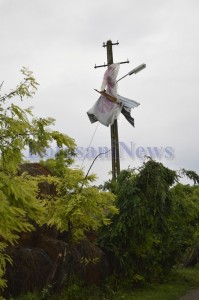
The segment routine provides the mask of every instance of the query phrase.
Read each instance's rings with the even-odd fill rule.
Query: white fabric
[[[120,95],[118,95],[119,102],[120,101],[123,103],[121,104],[129,108],[134,108],[140,105],[140,103],[139,103],[134,100],[129,99],[124,97]]]
[[[121,111],[122,108],[123,107],[106,99],[105,97],[101,96],[100,97],[96,102],[94,105],[87,113],[92,123],[98,121],[104,125],[107,126],[112,125],[115,119],[117,119],[117,118]]]
[[[101,88],[101,91],[104,91],[106,88],[106,92],[111,95],[117,98],[117,87],[116,78],[118,74],[120,66],[120,64],[110,64],[104,74],[103,80]]]
[[[116,78],[118,74],[120,66],[119,64],[113,64],[108,66],[107,70],[105,71],[101,88],[101,92],[102,91],[106,90],[107,93],[114,97],[120,102],[121,102],[121,105],[114,103],[102,96],[98,99],[94,105],[87,113],[91,123],[98,121],[104,125],[107,126],[112,125],[115,119],[117,119],[124,105],[124,107],[130,114],[131,108],[138,107],[139,103],[133,100],[128,99],[117,94],[117,87]]]

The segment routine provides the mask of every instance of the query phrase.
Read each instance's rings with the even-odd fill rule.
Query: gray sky
[[[44,117],[52,117],[56,119],[55,129],[65,133],[74,138],[78,146],[85,148],[89,146],[92,137],[96,128],[96,124],[90,124],[86,112],[99,97],[93,88],[100,89],[105,68],[94,69],[95,64],[99,65],[106,62],[106,49],[101,45],[109,39],[113,42],[119,41],[119,46],[113,46],[114,62],[124,61],[128,58],[131,63],[121,65],[118,79],[141,63],[146,63],[147,68],[138,74],[127,77],[119,83],[118,91],[121,95],[135,100],[142,105],[132,111],[132,115],[135,119],[135,129],[121,115],[118,120],[119,138],[122,144],[121,159],[121,168],[140,166],[143,160],[141,157],[143,153],[149,154],[157,147],[161,148],[161,156],[158,161],[172,169],[184,168],[199,171],[198,158],[199,143],[198,136],[199,120],[198,116],[199,74],[199,60],[198,56],[199,44],[198,28],[199,24],[199,0],[168,0],[164,1],[156,0],[102,0],[98,1],[88,0],[33,0],[0,0],[0,34],[1,38],[0,55],[0,81],[4,81],[4,92],[16,86],[21,79],[19,70],[24,66],[33,71],[40,85],[34,99],[26,101],[25,106],[34,106],[33,115]],[[110,129],[99,124],[91,145],[98,155],[98,147],[105,147],[110,148]],[[101,183],[109,178],[108,173],[111,169],[111,157],[97,160],[91,170],[99,176],[97,183]],[[86,173],[92,161],[92,157],[85,159],[83,165]],[[80,158],[75,163],[81,166],[82,161],[80,152]]]

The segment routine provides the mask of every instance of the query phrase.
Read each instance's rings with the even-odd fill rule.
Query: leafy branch
[[[4,103],[6,99],[10,99],[15,96],[19,96],[22,101],[23,99],[23,97],[32,97],[35,93],[39,84],[36,81],[35,77],[33,76],[33,72],[28,70],[28,69],[24,67],[21,69],[21,73],[25,76],[24,81],[23,81],[17,86],[15,90],[11,91],[10,93],[0,97],[0,101]],[[3,81],[0,86],[0,91],[3,84]]]

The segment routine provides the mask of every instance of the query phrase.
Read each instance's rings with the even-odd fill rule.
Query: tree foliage
[[[4,253],[7,245],[16,243],[21,232],[34,230],[33,223],[55,226],[60,231],[68,232],[68,241],[75,242],[84,237],[89,230],[99,230],[99,245],[109,254],[116,273],[136,280],[158,278],[167,270],[180,261],[187,249],[193,245],[199,245],[199,177],[195,172],[182,169],[181,172],[174,171],[150,159],[138,170],[130,169],[122,171],[117,181],[106,182],[104,192],[92,186],[95,176],[91,175],[85,176],[82,170],[72,168],[71,164],[75,155],[75,141],[68,136],[49,128],[55,123],[53,118],[35,118],[30,108],[23,109],[15,104],[15,99],[24,100],[33,96],[37,90],[38,84],[31,72],[24,68],[21,71],[24,79],[15,89],[8,93],[0,94],[0,288],[5,286],[6,282],[3,278],[7,261],[11,262],[10,258]],[[51,170],[52,176],[44,177],[32,177],[25,173],[19,175],[20,164],[24,161],[23,151],[27,146],[33,154],[37,153],[42,157],[49,146],[54,140],[58,147],[66,146],[66,150],[60,150],[56,158],[41,162]],[[56,193],[53,197],[42,195],[42,201],[38,196],[38,184],[44,181],[55,184]],[[185,175],[194,181],[194,186],[183,185],[178,182],[180,175]],[[4,85],[0,84],[0,93]]]
[[[48,225],[55,225],[59,231],[68,231],[68,240],[74,242],[85,237],[85,233],[91,230],[97,230],[103,225],[108,225],[110,222],[110,215],[119,212],[114,205],[115,196],[108,192],[100,192],[97,188],[92,186],[91,183],[95,180],[95,176],[91,175],[86,177],[81,169],[73,169],[69,167],[71,162],[68,159],[68,154],[72,154],[61,150],[58,154],[55,159],[50,159],[42,163],[52,171],[52,173],[56,178],[57,196],[52,201],[48,201],[48,207],[47,211],[48,221]]]
[[[183,257],[186,252],[190,247],[199,246],[199,186],[193,185],[195,186],[185,185],[179,183],[171,189],[171,191],[173,202],[173,215],[171,220],[170,220],[172,228],[175,228],[171,233],[171,238],[170,240],[175,242],[174,248],[178,248],[178,256],[179,258]]]
[[[66,135],[50,129],[49,126],[54,124],[53,118],[34,118],[30,108],[22,109],[14,103],[18,98],[22,100],[33,96],[37,88],[38,84],[31,72],[24,68],[20,71],[24,77],[23,81],[13,90],[0,96],[0,287],[5,286],[5,281],[1,278],[5,270],[6,262],[9,258],[4,254],[4,250],[7,244],[11,244],[16,242],[20,232],[33,230],[33,226],[29,223],[29,218],[40,224],[44,221],[44,203],[37,199],[38,187],[38,180],[25,174],[18,176],[19,167],[23,160],[23,151],[28,145],[32,153],[44,154],[46,149],[53,140],[60,146],[64,145],[71,149],[75,147],[74,140]],[[1,91],[4,84],[1,84]]]
[[[12,244],[16,242],[21,232],[34,230],[33,223],[40,225],[46,224],[50,226],[54,226],[61,231],[67,231],[71,242],[75,241],[84,237],[86,231],[93,229],[95,230],[102,226],[110,223],[109,214],[113,214],[118,212],[113,203],[115,198],[112,193],[102,192],[90,185],[96,177],[92,175],[85,178],[82,170],[72,169],[71,165],[75,154],[75,143],[73,139],[68,136],[57,131],[53,131],[50,126],[55,124],[53,118],[35,118],[30,108],[24,109],[15,104],[15,99],[19,98],[22,100],[33,96],[37,88],[38,84],[31,72],[24,68],[21,71],[25,79],[15,89],[8,94],[0,95],[0,288],[5,286],[6,282],[2,279],[6,266],[6,262],[11,262],[10,258],[6,255],[4,250],[8,244]],[[61,150],[55,159],[51,159],[43,163],[50,169],[53,175],[46,177],[44,176],[34,177],[24,173],[19,176],[20,165],[23,161],[23,150],[28,146],[32,154],[38,154],[42,157],[52,141],[54,141],[60,149],[65,146],[66,150]],[[56,186],[56,195],[51,196],[43,195],[38,196],[38,184],[44,181],[52,183]]]
[[[119,214],[114,216],[109,227],[102,231],[99,240],[99,244],[108,252],[113,259],[113,268],[117,274],[131,278],[135,280],[159,278],[174,266],[180,259],[184,255],[184,251],[192,244],[198,242],[199,195],[198,194],[198,187],[189,187],[177,184],[179,177],[178,173],[165,167],[162,164],[149,159],[138,171],[129,169],[122,171],[116,182],[108,182],[105,186],[105,188],[113,191],[116,195],[116,205],[119,209]]]

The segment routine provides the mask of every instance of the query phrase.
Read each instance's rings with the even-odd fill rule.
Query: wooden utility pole
[[[112,163],[112,179],[115,180],[116,180],[120,172],[120,162],[119,147],[118,128],[117,119],[115,119],[113,124],[112,124],[110,128],[111,138],[111,143]],[[113,54],[112,47],[113,45],[117,45],[120,43],[112,43],[111,39],[110,41],[109,39],[106,44],[104,43],[103,42],[103,47],[107,47],[107,64],[102,65],[98,66],[95,65],[95,68],[108,66],[112,64],[113,64]],[[120,64],[126,63],[130,63],[129,62],[128,60],[124,62],[120,62]]]
[[[112,124],[110,128],[111,138],[111,144],[112,162],[112,177],[115,181],[120,172],[120,163],[119,148],[118,129],[117,119],[115,119],[113,124]],[[112,41],[110,40],[108,40],[106,45],[107,47],[107,64],[109,65],[113,64],[113,56],[112,45]]]

